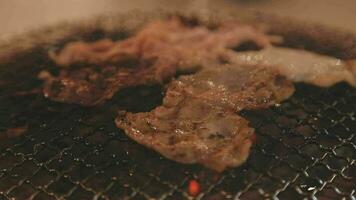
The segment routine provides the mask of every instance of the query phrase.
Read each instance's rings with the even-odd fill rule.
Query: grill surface
[[[161,91],[158,87],[132,89],[125,91],[106,104],[96,108],[82,108],[78,106],[55,103],[43,98],[40,94],[22,94],[18,91],[29,91],[40,86],[40,82],[34,77],[43,67],[54,71],[53,64],[46,57],[46,49],[39,48],[23,54],[0,66],[0,131],[5,132],[8,128],[27,126],[27,132],[19,137],[0,139],[0,199],[109,199],[265,199],[298,199],[305,198],[332,199],[356,199],[356,167],[355,163],[356,151],[356,90],[342,83],[327,90],[301,84],[297,85],[297,91],[293,97],[276,107],[258,111],[243,111],[243,116],[250,120],[257,133],[257,142],[246,164],[219,174],[195,165],[183,165],[168,160],[128,139],[123,132],[115,127],[114,119],[117,108],[124,107],[132,111],[146,111],[159,104],[162,98]],[[191,179],[197,180],[201,186],[201,193],[196,197],[189,196],[188,185]],[[140,99],[146,99],[143,105]]]

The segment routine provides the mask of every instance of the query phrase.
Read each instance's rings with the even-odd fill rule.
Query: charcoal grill
[[[242,115],[251,121],[251,125],[256,129],[257,141],[246,164],[219,174],[213,172],[200,166],[179,164],[161,157],[156,153],[137,144],[125,136],[123,132],[115,127],[114,118],[118,108],[123,107],[133,112],[150,110],[162,101],[161,87],[150,87],[132,88],[119,94],[103,106],[89,108],[52,102],[44,98],[35,90],[42,85],[35,77],[41,69],[56,70],[46,54],[49,48],[59,47],[68,41],[77,39],[94,40],[103,37],[121,38],[126,36],[127,32],[118,31],[107,25],[101,26],[108,21],[101,19],[94,25],[80,24],[81,28],[67,28],[65,35],[62,30],[51,28],[28,34],[25,38],[18,38],[17,42],[0,47],[11,53],[3,57],[0,66],[0,131],[2,135],[0,143],[0,199],[172,199],[355,199],[356,191],[356,90],[342,83],[327,89],[323,89],[303,84],[296,85],[297,90],[293,97],[279,105],[268,109],[256,111],[243,111]],[[337,33],[332,41],[340,41],[334,44],[315,36],[318,31],[324,36],[332,37],[335,32],[313,27],[313,32],[293,31],[289,28],[276,28],[272,30],[286,36],[285,46],[301,47],[345,58],[352,58],[355,54],[356,39],[351,38],[346,45],[343,41],[351,36]],[[16,137],[6,137],[3,132],[14,127],[26,127],[27,131],[23,135]],[[190,180],[196,180],[200,183],[201,191],[197,196],[191,196],[187,190]],[[276,25],[275,21],[265,17],[270,24]],[[140,23],[144,22],[148,17],[141,17]],[[120,15],[121,23],[127,23]],[[144,105],[139,101],[145,99]],[[64,28],[69,25],[59,25]],[[297,24],[295,30],[300,28]],[[55,35],[62,31],[61,35]]]

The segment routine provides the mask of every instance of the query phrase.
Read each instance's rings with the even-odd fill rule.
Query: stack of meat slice
[[[325,87],[344,81],[356,87],[356,61],[348,62],[302,50],[274,47],[270,44],[275,37],[268,36],[259,28],[234,22],[225,22],[215,29],[209,29],[204,26],[192,26],[176,18],[164,21],[150,22],[133,36],[122,41],[101,40],[93,43],[73,42],[65,46],[58,54],[54,53],[49,54],[61,69],[58,77],[45,72],[40,73],[40,78],[44,79],[44,95],[55,101],[91,106],[102,104],[116,93],[125,88],[141,85],[164,84],[168,83],[162,105],[149,112],[141,113],[129,113],[121,111],[116,119],[117,126],[125,131],[127,135],[137,142],[155,150],[170,159],[184,163],[198,163],[217,171],[242,164],[247,158],[254,139],[254,130],[249,126],[248,121],[240,116],[239,112],[244,109],[257,109],[269,107],[284,100],[292,95],[294,91],[292,82],[304,82]],[[246,51],[246,44],[251,44],[261,50]],[[182,75],[175,80],[177,74]]]

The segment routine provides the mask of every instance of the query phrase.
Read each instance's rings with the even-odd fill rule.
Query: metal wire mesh
[[[37,49],[1,66],[0,87],[0,131],[4,132],[10,127],[26,126],[28,131],[22,136],[0,140],[0,199],[151,199],[299,199],[303,198],[334,199],[355,199],[356,167],[355,163],[356,151],[356,90],[342,83],[327,90],[305,85],[297,85],[297,91],[292,98],[276,107],[258,111],[243,111],[243,116],[250,120],[257,133],[257,142],[253,149],[250,157],[245,165],[218,174],[196,165],[183,165],[168,160],[128,139],[123,132],[115,127],[113,119],[118,108],[124,106],[133,111],[141,111],[149,109],[161,101],[160,88],[138,88],[124,92],[103,106],[94,108],[82,108],[78,106],[55,103],[45,99],[39,94],[18,94],[19,91],[28,91],[42,84],[34,78],[39,70],[52,64],[46,58],[45,49]],[[187,190],[190,179],[198,180],[201,186],[201,193],[195,197],[190,196]],[[140,102],[145,97],[145,106]]]

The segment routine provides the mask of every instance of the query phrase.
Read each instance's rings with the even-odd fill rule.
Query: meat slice
[[[55,101],[80,104],[86,106],[91,106],[100,104],[111,98],[116,92],[123,88],[139,85],[161,84],[172,78],[177,72],[188,73],[196,70],[207,63],[214,63],[219,62],[220,56],[219,54],[226,49],[232,48],[246,41],[253,41],[258,45],[262,47],[270,45],[270,39],[262,31],[250,26],[231,22],[221,25],[217,30],[210,30],[203,26],[190,27],[186,25],[178,19],[174,18],[169,20],[152,22],[148,24],[135,35],[125,40],[113,42],[107,39],[98,41],[93,43],[75,42],[67,44],[59,54],[50,53],[50,56],[61,68],[59,76],[53,76],[47,73],[47,75],[42,77],[45,81],[44,92],[45,96]]]
[[[125,131],[128,136],[137,142],[160,153],[164,156],[175,161],[188,164],[199,163],[207,167],[218,171],[222,171],[226,168],[240,165],[247,159],[254,136],[254,130],[248,126],[248,121],[233,113],[197,98],[188,94],[184,94],[168,91],[162,106],[157,108],[150,112],[133,114],[131,113],[117,117],[116,122],[117,126]]]
[[[257,108],[266,107],[283,100],[293,93],[293,85],[289,82],[271,71],[264,69],[260,66],[223,66],[209,67],[194,75],[182,76],[169,84],[163,104],[150,112],[142,113],[131,113],[119,114],[116,120],[116,125],[125,131],[127,135],[137,142],[157,151],[167,158],[184,163],[198,163],[217,171],[222,171],[227,168],[241,165],[247,158],[254,139],[254,129],[248,126],[248,122],[235,112],[245,108]]]
[[[167,68],[160,68],[144,67],[145,65],[135,68],[120,68],[120,66],[114,66],[112,65],[103,67],[99,66],[87,67],[79,67],[68,70],[61,70],[59,76],[55,77],[44,71],[39,74],[39,77],[45,81],[43,92],[45,96],[55,101],[78,104],[85,106],[92,106],[101,104],[112,97],[118,90],[139,85],[153,85],[161,82],[157,79],[157,75],[161,78],[167,78],[172,76],[176,73],[168,65]]]
[[[193,75],[181,76],[178,80],[174,81],[170,84],[169,90],[173,90],[179,92],[182,90],[193,95],[210,102],[217,106],[223,107],[237,112],[243,109],[252,109],[265,108],[280,102],[291,96],[294,92],[294,85],[284,77],[273,71],[262,66],[250,65],[227,65],[221,66],[213,65]]]
[[[128,58],[149,59],[155,58],[160,59],[175,60],[180,65],[188,65],[197,62],[199,64],[206,59],[210,60],[212,52],[216,52],[222,49],[236,48],[241,44],[247,42],[251,42],[262,48],[270,45],[275,37],[268,36],[259,28],[233,21],[226,22],[222,24],[215,30],[211,30],[204,26],[198,26],[192,27],[185,24],[178,18],[171,19],[162,21],[160,20],[149,23],[133,36],[127,39],[115,42],[108,39],[104,39],[91,43],[81,42],[83,41],[69,43],[57,54],[51,52],[50,56],[59,66],[69,66],[76,63],[97,64],[109,63],[110,64],[116,64]]]
[[[270,67],[276,70],[282,75],[295,82],[303,82],[322,87],[328,87],[337,83],[344,81],[355,87],[356,87],[356,64],[352,62],[346,62],[339,59],[302,50],[278,47],[269,47],[259,51],[236,52],[226,51],[224,53],[224,59],[232,63],[247,64],[262,64]]]

